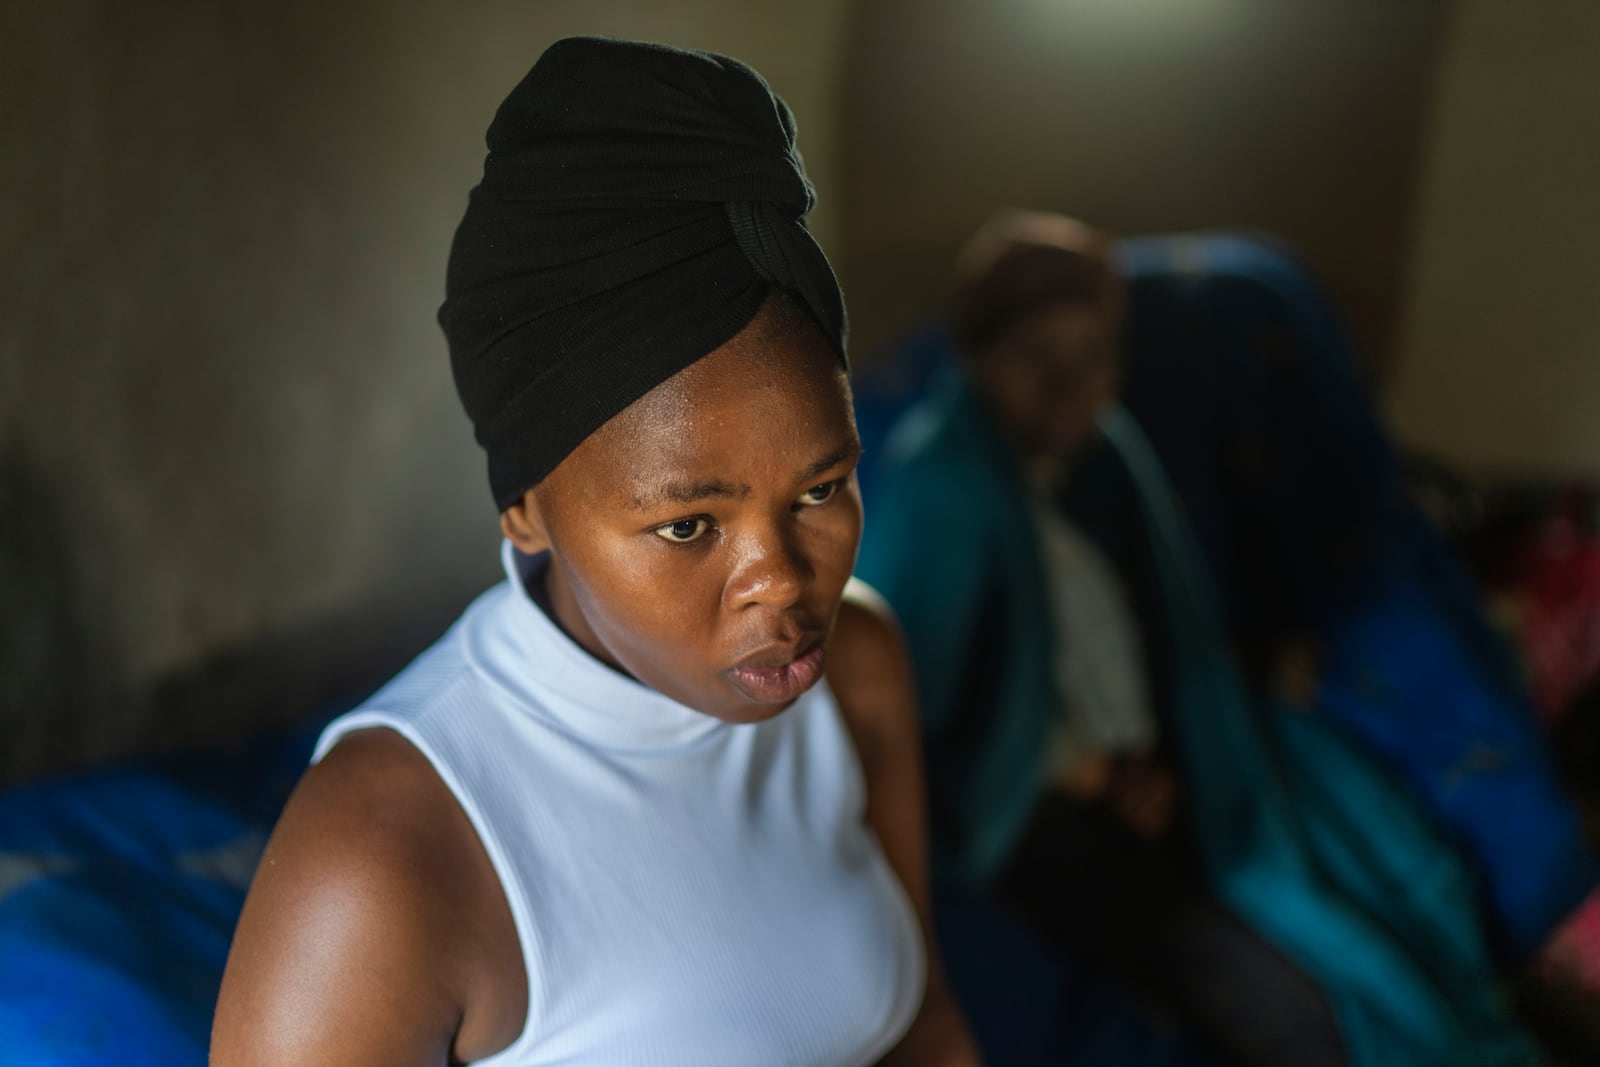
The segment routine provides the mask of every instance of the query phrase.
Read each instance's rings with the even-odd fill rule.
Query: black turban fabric
[[[795,143],[795,123],[787,107],[752,69],[728,57],[615,39],[571,38],[552,45],[501,105],[487,133],[488,155],[451,249],[441,323],[449,344],[455,386],[488,458],[491,489],[501,510],[513,504],[590,434],[650,389],[724,343],[749,323],[774,285],[788,289],[813,316],[844,362],[846,325],[841,295],[827,259],[803,224],[815,198]]]

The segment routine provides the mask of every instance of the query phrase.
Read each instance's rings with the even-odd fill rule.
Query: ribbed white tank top
[[[383,725],[404,735],[429,759],[475,826],[504,888],[528,968],[529,1008],[524,1031],[507,1049],[478,1063],[488,1067],[604,1065],[608,1067],[864,1066],[877,1060],[906,1030],[921,1000],[926,967],[915,914],[864,819],[865,787],[854,747],[831,693],[821,683],[775,719],[756,724],[730,725],[670,700],[600,663],[569,639],[526,594],[526,580],[544,561],[504,545],[507,579],[478,598],[449,632],[360,708],[332,722],[318,742],[316,760],[349,731]]]

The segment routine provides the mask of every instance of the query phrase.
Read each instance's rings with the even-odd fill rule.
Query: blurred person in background
[[[945,898],[995,901],[1054,949],[1093,972],[1115,978],[1243,1064],[1521,1064],[1535,1055],[1497,995],[1472,880],[1458,853],[1391,773],[1308,710],[1317,702],[1319,664],[1304,640],[1287,630],[1237,643],[1182,502],[1138,424],[1116,405],[1127,296],[1108,239],[1075,219],[1011,211],[983,226],[959,258],[945,317],[957,357],[895,429],[875,470],[859,574],[887,596],[907,630],[921,695],[936,878]],[[1136,534],[1114,552],[1067,507],[1087,466],[1113,456],[1136,514]],[[983,944],[963,937],[954,926],[943,935],[957,989],[986,967]],[[1169,381],[1166,408],[1206,424],[1211,397],[1172,395]],[[1166,278],[1191,304],[1208,296],[1192,263]],[[1206,329],[1203,307],[1154,330]],[[981,1041],[989,1028],[979,1008],[971,1010]],[[1219,375],[1196,357],[1186,371]],[[1205,425],[1197,441],[1228,439]]]
[[[1247,1064],[1343,1064],[1334,1017],[1311,981],[1209,896],[1186,850],[1180,823],[1181,787],[1158,729],[1138,626],[1111,562],[1054,504],[1054,494],[1116,395],[1123,296],[1107,237],[1074,219],[1013,212],[991,222],[973,239],[958,262],[948,321],[965,369],[902,423],[879,475],[881,488],[869,515],[858,574],[889,598],[909,636],[922,704],[938,875],[961,885],[986,885],[1048,939],[1094,970],[1125,981],[1207,1032]]]

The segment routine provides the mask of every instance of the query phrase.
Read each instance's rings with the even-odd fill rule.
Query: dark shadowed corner
[[[83,514],[66,478],[53,477],[13,441],[0,446],[0,624],[0,782],[8,782],[66,764],[74,755],[94,751],[115,719],[98,713],[119,699],[122,672],[109,633],[107,587],[89,550],[92,517]]]

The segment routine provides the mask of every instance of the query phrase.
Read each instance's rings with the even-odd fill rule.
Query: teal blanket
[[[1360,1067],[1526,1064],[1537,1057],[1500,998],[1473,881],[1458,852],[1387,772],[1313,708],[1256,701],[1249,692],[1229,646],[1224,618],[1202,557],[1159,461],[1132,417],[1117,411],[1105,420],[1105,433],[1136,484],[1173,638],[1176,745],[1188,785],[1193,833],[1216,894],[1320,983],[1341,1024],[1352,1063]]]

